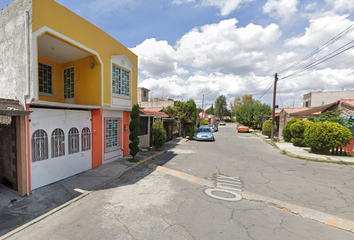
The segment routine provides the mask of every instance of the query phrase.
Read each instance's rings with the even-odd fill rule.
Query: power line
[[[302,62],[308,59],[313,56],[319,52],[327,46],[331,44],[332,44],[337,41],[341,38],[346,34],[354,29],[354,27],[353,29],[354,24],[352,24],[344,30],[328,41],[324,44],[322,45],[312,52],[295,63],[289,67],[279,72],[280,73],[284,72],[291,69],[292,68],[299,65]]]
[[[271,89],[274,84],[273,82],[272,82],[268,89],[257,99],[259,100]],[[256,93],[255,95],[257,95]]]
[[[335,57],[340,54],[354,47],[354,45],[352,45],[345,49],[333,55],[332,54],[336,52],[354,42],[354,39],[346,44],[332,52],[319,59],[314,62],[311,63],[299,70],[295,71],[295,72],[284,77],[279,80],[282,80],[288,78],[305,71],[318,65],[329,60],[334,57]],[[331,55],[333,56],[330,56]]]

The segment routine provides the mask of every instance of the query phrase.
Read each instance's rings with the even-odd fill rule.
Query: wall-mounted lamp
[[[93,63],[91,63],[91,68],[93,69],[95,64]]]
[[[127,131],[128,130],[126,124],[124,124],[124,131]]]

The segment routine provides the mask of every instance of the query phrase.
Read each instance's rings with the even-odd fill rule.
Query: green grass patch
[[[282,150],[279,152],[283,155],[287,155],[288,154],[286,150]]]
[[[13,199],[9,202],[12,204],[14,204],[17,200],[18,199]]]
[[[270,140],[266,140],[264,141],[273,147],[277,149],[279,149],[277,145],[276,145],[274,141]]]
[[[139,159],[131,158],[126,161],[128,161],[132,163],[136,163],[141,161]]]

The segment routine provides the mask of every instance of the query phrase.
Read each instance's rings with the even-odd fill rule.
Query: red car
[[[240,132],[249,132],[250,131],[248,126],[245,126],[240,124],[239,126],[238,124],[237,131]]]

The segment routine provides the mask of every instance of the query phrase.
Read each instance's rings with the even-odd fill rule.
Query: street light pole
[[[202,116],[203,121],[204,119],[204,96],[214,91],[211,91],[202,95],[202,110],[203,108]]]

